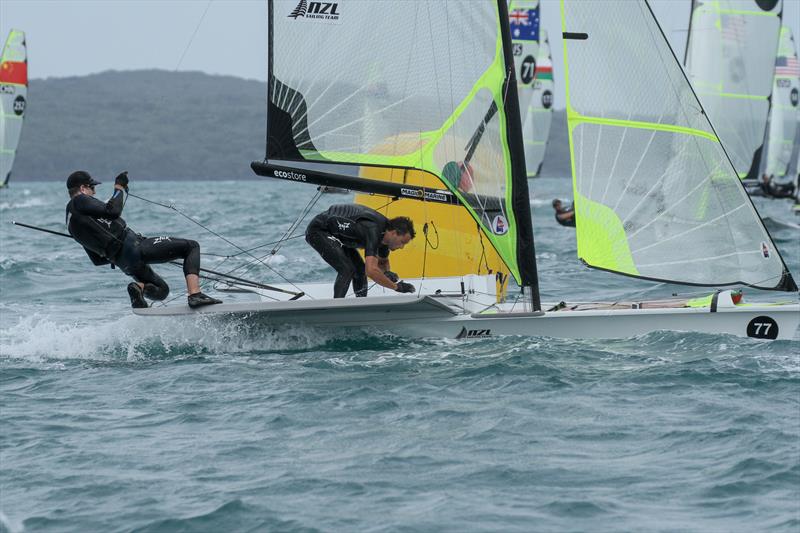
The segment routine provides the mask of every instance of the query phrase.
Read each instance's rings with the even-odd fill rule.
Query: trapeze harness
[[[151,269],[149,264],[166,262],[183,258],[183,275],[199,275],[200,267],[200,248],[197,241],[165,236],[147,238],[129,229],[121,215],[124,205],[124,196],[121,190],[116,190],[110,200],[106,204],[88,195],[80,194],[71,199],[66,208],[66,224],[68,231],[78,243],[82,245],[94,265],[99,266],[109,264],[119,267],[122,271],[144,285],[144,295],[151,300],[164,300],[169,293],[169,285]]]
[[[367,296],[368,285],[364,262],[356,249],[363,248],[366,256],[376,256],[380,258],[389,258],[389,248],[381,243],[389,219],[376,211],[364,206],[353,204],[342,204],[332,206],[326,211],[316,216],[310,223],[306,231],[306,240],[338,274],[334,286],[334,298],[345,298],[352,280],[354,293],[358,298]]]

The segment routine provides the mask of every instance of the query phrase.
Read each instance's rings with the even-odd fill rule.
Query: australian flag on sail
[[[509,16],[510,27],[512,40],[522,40],[539,41],[539,28],[540,22],[539,5],[534,9],[515,9],[510,11]]]

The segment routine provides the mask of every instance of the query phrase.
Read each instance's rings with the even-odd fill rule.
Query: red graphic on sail
[[[7,61],[0,64],[0,83],[5,84],[10,84],[27,85],[28,79],[26,62]]]

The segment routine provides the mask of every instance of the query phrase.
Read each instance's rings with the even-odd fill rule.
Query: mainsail
[[[415,1],[385,3],[363,2],[305,2],[275,0],[269,3],[268,131],[265,162],[253,162],[253,169],[261,175],[318,184],[333,185],[385,196],[418,201],[424,204],[458,206],[487,247],[491,246],[520,285],[536,290],[536,274],[529,203],[507,11],[504,0],[485,0],[462,3]],[[365,27],[381,39],[363,40]],[[417,220],[418,231],[427,219]]]
[[[18,144],[21,134],[26,103],[28,81],[25,36],[23,32],[18,30],[11,30],[5,44],[0,61],[0,187],[5,186],[9,180]]]
[[[757,179],[762,164],[773,77],[773,70],[781,24],[782,0],[693,0],[685,60],[686,72],[729,155],[740,179]]]
[[[715,286],[743,284],[765,289],[797,290],[796,285],[739,180],[731,162],[645,0],[613,0],[592,2],[562,0],[567,114],[577,226],[578,255],[588,265],[626,275],[683,284]],[[626,31],[619,33],[619,20],[626,21]]]
[[[784,25],[781,29],[778,53],[775,63],[774,81],[769,132],[767,165],[766,174],[772,176],[784,176],[788,173],[795,143],[800,141],[797,137],[800,120],[800,70],[795,43],[790,29]]]
[[[540,43],[533,87],[533,95],[530,107],[530,123],[526,123],[523,127],[524,136],[526,145],[526,166],[529,177],[534,177],[539,174],[543,160],[552,122],[554,85],[552,60],[549,41],[546,30],[542,30],[540,36]],[[527,135],[531,135],[530,140]]]

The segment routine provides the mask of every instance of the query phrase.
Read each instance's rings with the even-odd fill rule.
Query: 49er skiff
[[[269,1],[268,117],[266,159],[251,164],[256,174],[300,183],[347,188],[358,192],[357,201],[380,209],[386,216],[409,215],[424,234],[391,259],[394,271],[419,286],[418,295],[401,295],[372,289],[368,298],[332,299],[330,284],[296,284],[303,296],[251,303],[225,303],[193,311],[181,305],[134,310],[145,316],[193,314],[224,315],[275,325],[287,323],[329,328],[372,327],[411,337],[481,337],[499,335],[542,335],[558,337],[624,337],[660,330],[726,333],[765,339],[793,337],[800,322],[800,306],[795,302],[745,306],[731,290],[716,292],[705,301],[682,300],[543,304],[540,300],[513,55],[506,0],[488,0],[459,3],[417,1],[381,3],[359,2],[334,2],[323,11],[313,2]],[[690,285],[718,287],[744,285],[761,289],[798,290],[646,2],[561,0],[567,108],[577,224],[578,255],[588,266],[629,276]],[[522,288],[517,298],[508,295],[510,277]],[[623,36],[617,31],[619,20],[627,21]]]

